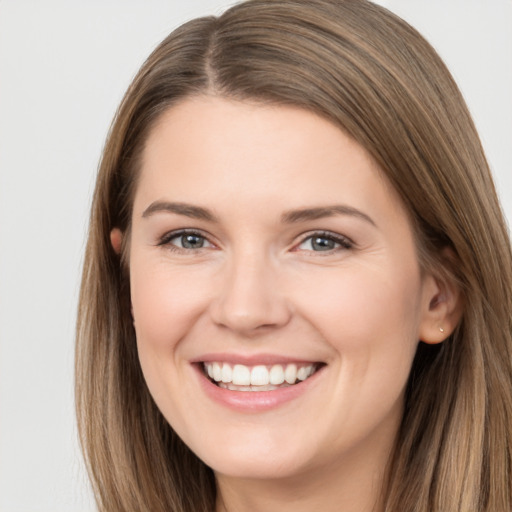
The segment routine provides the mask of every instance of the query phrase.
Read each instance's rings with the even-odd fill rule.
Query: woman
[[[176,30],[149,57],[125,95],[107,141],[95,191],[80,301],[77,349],[77,409],[83,447],[100,510],[113,511],[343,510],[348,511],[509,511],[512,505],[512,322],[512,262],[509,239],[479,139],[459,91],[434,50],[411,27],[382,8],[361,0],[253,0],[233,7],[218,18],[195,19]]]

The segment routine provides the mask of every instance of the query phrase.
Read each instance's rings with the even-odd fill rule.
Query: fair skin
[[[144,150],[141,173],[134,200],[129,256],[133,315],[141,367],[155,402],[180,437],[215,472],[218,488],[217,512],[321,511],[367,512],[379,510],[379,493],[402,414],[404,390],[418,341],[438,343],[448,336],[457,321],[457,296],[450,286],[420,269],[411,225],[399,199],[367,152],[333,124],[305,110],[202,96],[183,100],[165,113],[152,131]],[[292,385],[268,383],[272,372],[291,374]],[[256,368],[266,381],[241,382]],[[116,228],[111,235],[114,248],[119,251],[122,235]],[[213,383],[222,374],[226,384]],[[239,373],[230,377],[237,364]]]

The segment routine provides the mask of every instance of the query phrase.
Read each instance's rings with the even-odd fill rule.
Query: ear
[[[119,255],[121,254],[122,242],[123,235],[120,229],[119,228],[115,228],[111,230],[110,235],[110,239],[113,250]]]
[[[122,231],[118,228],[113,228],[110,233],[110,240],[112,247],[116,254],[120,255],[121,253],[122,247],[123,235]],[[130,309],[131,315],[134,326],[135,324],[133,310],[133,306],[131,304]]]
[[[419,332],[419,339],[428,344],[435,344],[440,343],[450,336],[458,324],[462,315],[463,307],[461,293],[458,284],[448,277],[436,277],[431,274],[424,275],[422,305],[422,315]]]

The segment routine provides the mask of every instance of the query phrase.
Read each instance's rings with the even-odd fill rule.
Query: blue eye
[[[328,233],[316,233],[306,238],[299,244],[298,249],[302,250],[318,252],[324,252],[335,251],[339,249],[350,249],[353,245],[349,240],[341,236]]]
[[[166,234],[160,241],[158,245],[166,245],[173,249],[196,250],[204,248],[212,247],[212,245],[201,233],[182,231]]]

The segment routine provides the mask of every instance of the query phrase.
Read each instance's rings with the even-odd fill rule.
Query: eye
[[[158,245],[163,246],[165,245],[174,250],[195,250],[212,247],[214,246],[207,239],[207,238],[200,233],[193,231],[181,231],[177,232],[172,232],[163,236]]]
[[[353,247],[353,243],[345,237],[331,233],[314,233],[304,239],[297,247],[298,250],[312,251],[317,252],[332,252],[341,249],[349,249]]]

